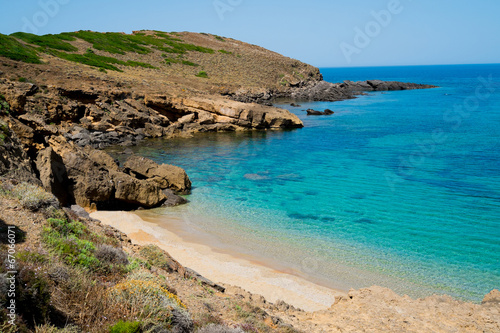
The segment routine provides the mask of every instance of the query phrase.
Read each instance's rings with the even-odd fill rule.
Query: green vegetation
[[[20,82],[27,82],[28,80],[24,77],[19,77],[18,80]]]
[[[60,50],[64,51],[73,52],[78,51],[78,48],[64,41],[71,41],[75,40],[75,38],[67,34],[51,35],[53,34],[44,35],[40,36],[33,34],[22,32],[18,32],[10,35],[31,44],[37,45],[41,47]]]
[[[165,63],[169,65],[173,64],[174,63],[179,63],[182,61],[179,59],[171,58],[163,56],[165,57]]]
[[[221,49],[217,51],[224,54],[231,54],[232,56],[233,52],[228,51]]]
[[[189,61],[183,60],[182,63],[183,65],[194,66],[192,67],[197,67],[200,65]]]
[[[54,219],[48,219],[47,221],[49,226],[44,228],[42,235],[42,240],[54,250],[54,251],[66,264],[75,266],[76,265],[95,270],[97,269],[100,263],[98,259],[94,256],[95,246],[92,242],[86,239],[81,239],[85,236],[88,236],[89,232],[87,228],[82,223],[74,221],[70,222],[66,220]]]
[[[178,63],[189,66],[197,67],[200,65],[193,62],[185,60],[183,60],[181,55],[180,54],[178,58],[171,58],[166,55],[162,55],[165,59],[165,63],[169,65],[173,64],[174,63]]]
[[[144,257],[149,265],[158,267],[168,271],[171,270],[171,266],[167,256],[166,258],[164,251],[157,246],[152,244],[140,248],[140,255]]]
[[[77,221],[69,221],[66,219],[60,219],[50,218],[46,220],[48,225],[43,229],[42,236],[42,240],[68,265],[81,267],[95,271],[109,272],[126,271],[125,267],[128,263],[127,256],[122,250],[103,243],[110,242],[107,237],[93,233],[82,223]]]
[[[197,74],[196,75],[197,77],[204,78],[208,78],[208,73],[207,75],[206,71],[201,71]]]
[[[121,72],[123,71],[114,65],[121,65],[134,67],[157,68],[149,64],[135,61],[122,61],[112,57],[103,56],[95,54],[92,49],[88,49],[85,54],[78,54],[68,53],[56,51],[51,51],[50,54],[69,61],[80,63],[95,67],[106,70],[112,70]]]
[[[27,46],[21,43],[14,38],[13,37],[0,34],[0,57],[5,57],[13,60],[25,62],[30,63],[40,64],[41,62],[36,51],[35,51],[33,47]]]
[[[5,98],[1,93],[0,96],[0,114],[9,114],[10,110],[10,106],[8,103],[5,99]],[[0,130],[1,128],[3,132],[3,126],[0,126]],[[1,132],[0,134],[1,136]]]
[[[4,144],[6,139],[9,137],[10,137],[10,131],[7,125],[1,121],[0,122],[0,144]],[[0,110],[1,108],[2,103],[0,100]],[[6,111],[7,113],[9,112],[7,111]]]
[[[142,331],[141,328],[141,323],[137,321],[131,322],[125,322],[120,320],[119,322],[118,322],[110,328],[109,332],[112,333],[139,333]]]
[[[33,63],[41,63],[38,53],[43,52],[62,59],[95,67],[102,71],[110,70],[121,71],[116,65],[120,65],[132,67],[139,67],[155,69],[153,65],[147,63],[129,60],[123,61],[109,56],[97,55],[92,49],[88,49],[84,54],[75,53],[79,49],[68,42],[81,39],[91,44],[94,49],[113,54],[119,54],[124,55],[129,52],[144,54],[151,53],[155,49],[171,54],[183,55],[190,51],[214,54],[213,49],[182,42],[180,38],[175,38],[164,32],[157,32],[153,34],[147,34],[143,32],[130,35],[119,33],[104,33],[89,31],[80,31],[76,32],[44,35],[40,36],[22,32],[15,33],[10,36],[0,35],[0,55],[15,60]],[[166,64],[179,63],[190,66],[199,66],[195,63],[185,60],[175,60],[167,58]],[[16,38],[30,44],[38,46],[37,48],[20,43]]]
[[[216,35],[214,35],[215,39],[217,39],[217,40],[225,42],[225,39],[223,37]]]

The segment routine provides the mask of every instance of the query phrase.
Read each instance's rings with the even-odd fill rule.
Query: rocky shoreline
[[[25,264],[24,270],[42,276],[55,257],[46,252],[55,236],[76,246],[83,229],[91,227],[99,236],[89,233],[85,243],[88,259],[103,249],[127,258],[119,249],[126,249],[130,259],[135,258],[136,269],[148,279],[157,277],[170,286],[174,284],[183,298],[193,303],[190,312],[204,314],[207,323],[235,322],[229,315],[236,311],[238,324],[253,317],[266,324],[259,331],[297,332],[290,325],[307,332],[360,332],[370,327],[384,331],[498,331],[500,326],[499,311],[500,297],[498,291],[490,292],[481,305],[456,301],[448,297],[435,296],[422,300],[414,300],[396,295],[389,290],[376,287],[351,292],[326,310],[312,313],[301,311],[281,301],[272,304],[239,288],[214,284],[195,273],[188,271],[165,252],[157,252],[160,259],[146,262],[148,251],[132,244],[127,236],[88,218],[87,210],[130,210],[182,204],[185,200],[181,195],[191,191],[191,182],[184,169],[168,164],[159,165],[148,159],[132,155],[121,165],[101,149],[111,145],[131,146],[147,138],[173,138],[208,132],[293,129],[303,127],[301,120],[286,110],[272,107],[273,100],[284,98],[293,101],[336,101],[353,98],[368,91],[420,89],[433,88],[429,85],[373,80],[357,82],[330,83],[323,81],[318,69],[255,46],[217,36],[187,33],[174,34],[146,31],[124,34],[102,34],[86,31],[69,36],[49,36],[41,43],[52,50],[35,47],[37,39],[17,40],[13,37],[1,35],[0,49],[9,57],[0,57],[0,151],[1,229],[13,224],[25,233],[28,241],[20,245],[33,261]],[[100,312],[93,317],[89,313],[114,310],[114,306],[104,307],[97,291],[103,292],[129,276],[124,267],[105,265],[106,256],[100,257],[106,269],[124,269],[110,277],[107,271],[98,272],[82,295],[81,311],[69,309],[67,299],[80,292],[73,284],[89,271],[78,266],[65,264],[68,253],[61,253],[55,274],[49,273],[55,296],[68,317],[83,325],[98,319],[100,327],[110,328]],[[21,193],[20,197],[11,197],[11,190],[26,183],[42,187],[48,197],[48,205],[27,209],[18,200],[32,193]],[[75,270],[76,278],[69,283],[71,292],[64,296],[59,293],[64,282],[59,273]],[[146,53],[139,53],[113,49],[134,46]],[[96,296],[92,308],[86,307],[89,295]],[[42,240],[46,228],[51,230],[51,239]],[[193,332],[193,323],[189,322],[185,332]],[[100,45],[93,44],[93,37],[99,37]],[[74,51],[60,52],[61,46]],[[179,58],[171,58],[172,53],[177,53]],[[111,244],[102,244],[103,239]]]
[[[22,156],[17,170],[13,170],[5,159],[3,169],[8,174],[25,174],[21,179],[29,179],[41,184],[55,195],[64,206],[74,204],[91,209],[129,209],[157,207],[164,204],[180,204],[186,202],[176,194],[189,193],[190,185],[188,177],[179,170],[173,172],[174,166],[157,166],[151,161],[146,161],[161,174],[152,176],[145,172],[138,172],[125,165],[121,167],[107,154],[99,150],[112,145],[131,146],[146,138],[190,136],[194,133],[232,131],[290,129],[303,127],[302,123],[297,116],[283,109],[247,101],[255,98],[247,94],[243,102],[213,95],[174,96],[157,94],[143,94],[126,90],[106,90],[84,85],[77,89],[58,86],[38,86],[34,84],[0,79],[0,91],[8,109],[3,118],[11,137],[11,148],[17,147],[18,153],[8,153]],[[320,81],[280,95],[297,100],[329,100],[349,98],[369,89],[378,90],[422,89],[433,86],[394,82],[371,81],[336,84]],[[173,186],[180,178],[183,186]]]
[[[339,101],[348,99],[352,99],[367,92],[380,91],[393,91],[436,88],[437,86],[432,85],[393,81],[370,80],[353,82],[347,80],[341,83],[332,83],[322,80],[317,81],[309,81],[297,87],[292,87],[287,91],[268,91],[263,93],[255,94],[248,93],[240,95],[236,94],[229,96],[233,99],[243,102],[255,102],[270,105],[275,99],[285,99],[295,101]]]

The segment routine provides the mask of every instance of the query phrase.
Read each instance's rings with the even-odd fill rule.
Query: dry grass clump
[[[155,308],[172,307],[186,309],[186,307],[177,296],[160,286],[159,284],[152,281],[136,280],[129,280],[118,284],[109,290],[109,296],[117,300],[124,302],[133,308],[141,309],[141,311],[147,311],[145,307]]]
[[[244,331],[239,327],[235,328],[231,328],[224,325],[214,324],[210,324],[206,326],[201,328],[196,332],[199,333],[244,333]]]
[[[146,259],[149,264],[165,270],[171,272],[176,265],[166,253],[156,245],[151,244],[145,246],[141,248],[139,254]]]
[[[42,188],[38,186],[32,184],[26,183],[20,183],[12,188],[12,193],[19,201],[23,207],[33,211],[35,211],[41,208],[49,206],[58,206],[58,202],[54,195],[46,191]]]
[[[69,325],[63,328],[58,328],[54,326],[46,324],[47,325],[41,325],[36,327],[35,329],[35,333],[79,333],[80,331],[78,327],[71,325]]]

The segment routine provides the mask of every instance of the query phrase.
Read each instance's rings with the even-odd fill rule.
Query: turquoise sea
[[[355,68],[322,68],[322,72],[326,81],[379,79],[426,83],[441,86],[435,89],[369,93],[356,99],[338,102],[302,102],[300,107],[278,104],[299,116],[305,124],[305,128],[288,131],[267,131],[240,133],[201,134],[189,139],[150,140],[134,148],[135,152],[159,162],[177,165],[186,169],[194,186],[188,205],[169,209],[158,209],[147,213],[156,216],[181,216],[186,223],[218,240],[218,246],[238,251],[326,285],[343,289],[381,285],[414,297],[445,293],[463,299],[478,301],[493,288],[500,288],[500,65],[461,65],[456,66],[377,67]],[[306,108],[335,110],[333,116],[306,116]]]

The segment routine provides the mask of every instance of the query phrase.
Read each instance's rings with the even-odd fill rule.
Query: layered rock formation
[[[55,195],[63,205],[76,204],[83,207],[103,209],[131,209],[139,207],[156,207],[164,203],[169,198],[162,190],[169,189],[176,192],[167,192],[171,199],[178,193],[188,194],[191,188],[191,183],[185,171],[179,167],[168,165],[159,165],[152,161],[141,157],[131,156],[127,161],[124,168],[120,168],[116,162],[106,153],[89,147],[82,148],[73,143],[69,142],[62,136],[52,137],[48,140],[48,147],[39,151],[36,161],[36,167],[44,187]]]

